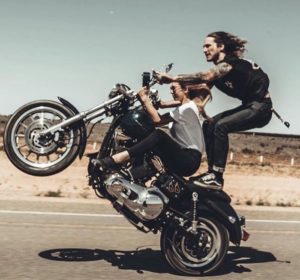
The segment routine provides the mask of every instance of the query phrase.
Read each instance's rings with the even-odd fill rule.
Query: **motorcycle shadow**
[[[276,257],[272,253],[264,251],[259,250],[251,247],[229,247],[227,255],[222,266],[214,275],[222,275],[232,273],[238,273],[251,272],[251,269],[244,266],[246,264],[253,264],[271,262],[277,261]]]
[[[44,251],[39,253],[39,256],[46,259],[54,261],[77,262],[99,261],[103,260],[120,269],[130,270],[134,270],[138,273],[142,273],[145,271],[150,271],[148,272],[175,274],[173,270],[169,267],[162,254],[160,250],[154,250],[150,248],[146,248],[132,251],[106,250],[100,249],[93,249],[68,248],[64,249],[55,249]]]
[[[146,271],[157,273],[162,273],[175,274],[175,272],[169,267],[160,250],[154,250],[150,248],[146,248],[140,250],[128,251],[108,250],[96,249],[67,248],[63,249],[54,249],[40,252],[39,256],[46,259],[54,261],[77,262],[98,261],[103,260],[120,269],[130,270],[134,270],[138,273],[142,273]],[[243,265],[250,264],[270,262],[277,261],[273,253],[261,251],[251,247],[230,247],[227,255],[221,268],[212,275],[222,275],[232,273],[236,273],[251,272],[251,270]]]

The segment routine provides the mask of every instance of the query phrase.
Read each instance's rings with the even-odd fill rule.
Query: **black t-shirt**
[[[269,80],[267,74],[263,72],[261,68],[255,63],[249,60],[239,58],[230,56],[226,56],[222,62],[225,62],[232,66],[232,68],[229,73],[222,77],[214,81],[213,84],[220,90],[226,94],[232,97],[240,99],[243,103],[247,103],[253,101],[261,101],[268,92]]]

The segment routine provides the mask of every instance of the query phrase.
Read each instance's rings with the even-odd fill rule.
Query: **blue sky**
[[[206,61],[202,51],[203,38],[210,32],[223,30],[237,35],[248,40],[246,57],[257,62],[269,76],[271,81],[270,88],[274,106],[283,117],[291,122],[291,128],[287,129],[274,117],[268,126],[256,131],[279,133],[300,134],[299,86],[300,62],[299,46],[300,42],[300,16],[300,2],[295,0],[280,1],[258,0],[251,1],[239,0],[216,0],[211,2],[198,0],[53,0],[0,0],[0,32],[1,36],[0,53],[0,114],[10,114],[20,106],[35,99],[56,99],[57,95],[66,98],[81,110],[88,109],[106,100],[109,91],[115,83],[122,82],[137,90],[141,84],[141,72],[159,68],[164,63],[174,62],[173,74],[194,72],[204,70],[212,66]],[[214,89],[214,98],[207,108],[207,112],[211,115],[239,105],[239,101],[225,95]],[[169,98],[168,86],[158,87],[163,98]]]

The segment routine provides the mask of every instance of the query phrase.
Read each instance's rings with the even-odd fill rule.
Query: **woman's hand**
[[[160,116],[157,111],[154,107],[148,95],[149,91],[146,87],[143,87],[138,93],[138,97],[140,101],[144,108],[150,116],[154,123],[158,124],[161,120]]]
[[[149,90],[145,87],[144,87],[140,89],[138,93],[138,96],[139,100],[143,102],[144,100],[145,102],[147,98],[148,100],[148,96]]]

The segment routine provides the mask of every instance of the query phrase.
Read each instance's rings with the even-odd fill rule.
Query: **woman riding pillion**
[[[121,163],[125,162],[142,155],[147,151],[151,150],[159,156],[166,167],[170,170],[181,176],[189,176],[195,173],[198,169],[200,165],[202,156],[205,150],[205,145],[199,113],[205,116],[204,107],[211,97],[209,88],[204,85],[187,87],[183,86],[178,83],[172,83],[170,88],[174,101],[167,103],[161,103],[162,107],[174,107],[175,104],[179,107],[164,115],[160,115],[151,102],[146,88],[141,89],[138,94],[141,103],[153,121],[158,126],[171,123],[170,134],[169,134],[160,129],[156,129],[145,138],[133,146],[123,151],[112,156],[97,160],[93,163],[101,169],[117,169]]]
[[[200,176],[196,177],[194,183],[204,187],[209,187],[222,188],[224,183],[223,176],[225,169],[229,147],[228,133],[263,127],[270,122],[272,115],[272,104],[268,90],[269,84],[269,78],[256,63],[242,58],[247,41],[241,39],[231,34],[222,31],[208,34],[204,41],[203,50],[207,60],[214,63],[215,67],[209,70],[192,74],[184,74],[173,77],[164,73],[157,73],[156,76],[160,83],[178,82],[182,84],[207,83],[212,86],[216,86],[219,90],[232,97],[237,98],[242,101],[242,104],[236,108],[218,114],[209,121],[205,121],[203,125],[208,163],[208,171]]]

